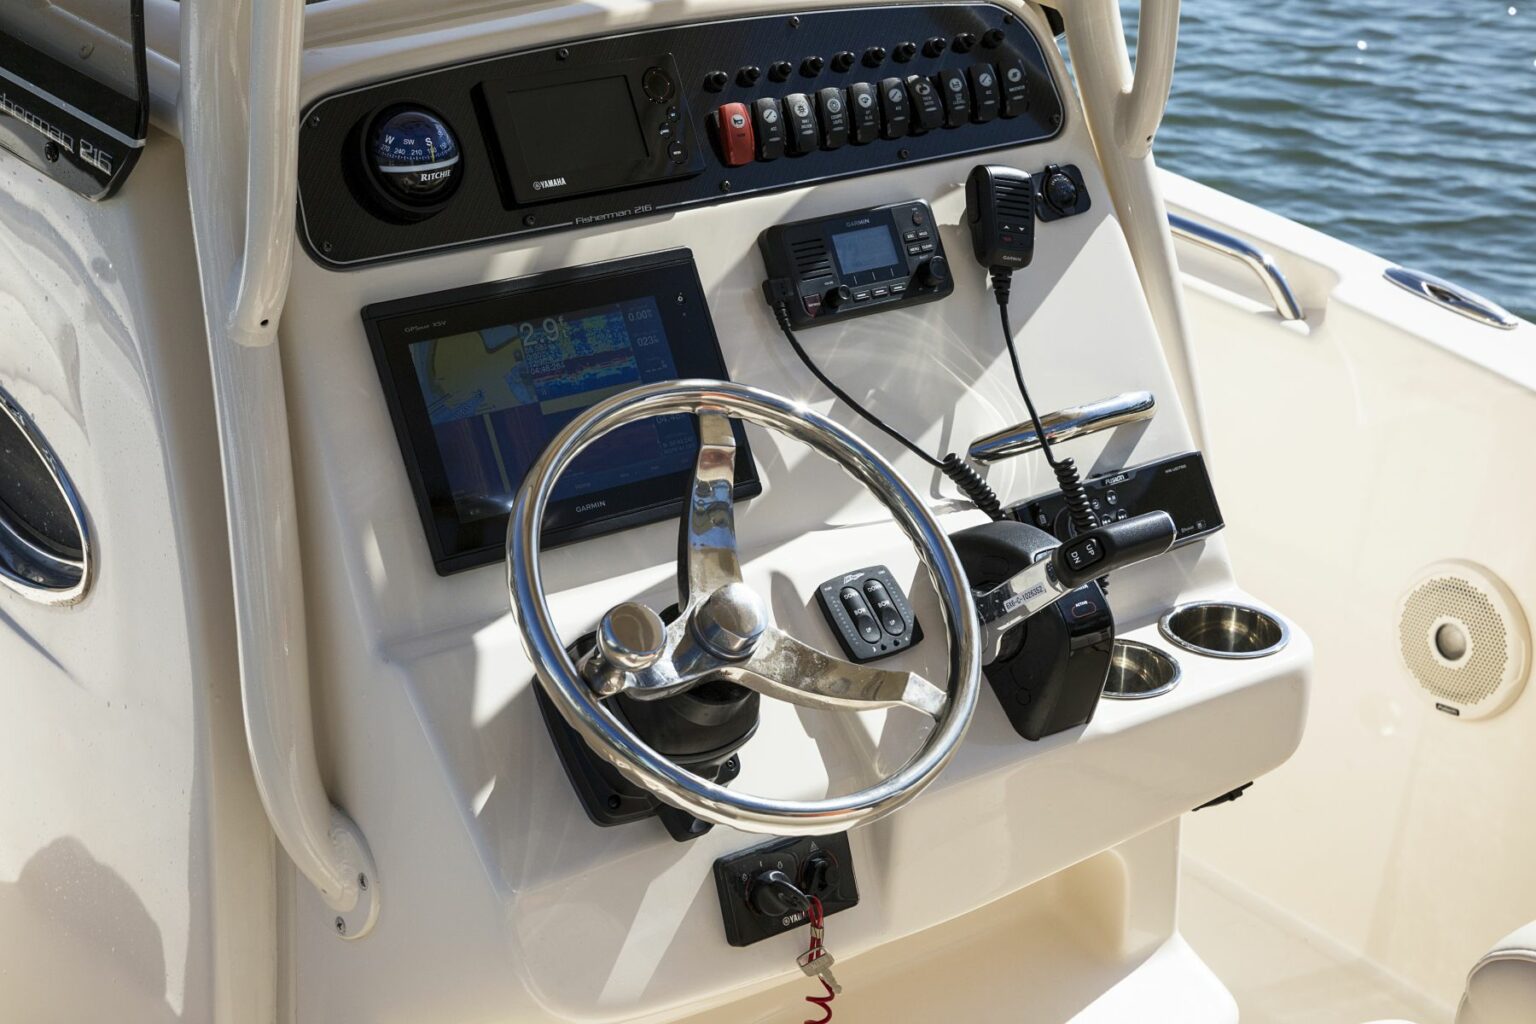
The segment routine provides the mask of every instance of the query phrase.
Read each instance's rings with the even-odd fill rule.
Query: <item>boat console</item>
[[[262,717],[250,683],[256,643],[301,652],[334,843],[351,851],[342,893],[312,886],[304,854],[280,891],[281,996],[306,1020],[797,1020],[802,997],[841,989],[838,1018],[947,1020],[943,985],[915,984],[926,969],[987,971],[986,998],[1018,1020],[1235,1020],[1229,997],[1177,934],[1180,817],[1241,789],[1287,759],[1300,739],[1311,654],[1305,633],[1237,585],[1224,545],[1223,466],[1206,451],[1189,363],[1151,278],[1158,253],[1130,240],[1147,213],[1093,137],[1044,8],[1016,2],[714,2],[456,5],[444,18],[406,6],[362,32],[358,4],[311,5],[298,117],[294,270],[271,347],[215,344],[214,377],[244,371],[279,412],[258,432],[232,426],[246,399],[217,392],[225,448],[291,450],[295,518],[239,504],[238,464],[228,474],[247,714],[259,791],[280,839],[293,848],[275,805],[292,795],[262,773],[304,766],[281,732],[310,708]],[[296,627],[261,636],[242,604],[277,594],[304,607]],[[303,569],[293,588],[243,587],[242,557]]]

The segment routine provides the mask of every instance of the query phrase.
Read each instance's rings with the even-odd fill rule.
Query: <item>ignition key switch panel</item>
[[[736,947],[746,946],[804,925],[810,896],[819,900],[826,916],[857,906],[859,896],[847,834],[840,833],[827,836],[781,839],[715,860],[714,871],[728,943]]]

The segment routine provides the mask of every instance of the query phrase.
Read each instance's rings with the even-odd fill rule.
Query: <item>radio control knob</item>
[[[876,46],[872,46],[865,50],[863,57],[863,61],[866,66],[873,68],[878,67],[883,64],[887,56],[887,52],[884,47]]]
[[[833,311],[852,300],[852,291],[848,285],[840,285],[828,290],[823,296],[823,306],[827,309]]]
[[[851,69],[857,61],[857,57],[853,52],[845,50],[834,55],[831,61],[831,66],[834,71],[840,73],[845,72]]]
[[[936,256],[922,263],[915,276],[917,287],[925,289],[932,289],[942,287],[950,281],[950,274],[946,259],[942,256]]]

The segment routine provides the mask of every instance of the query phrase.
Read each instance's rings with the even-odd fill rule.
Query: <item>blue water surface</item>
[[[1190,0],[1183,4],[1179,54],[1170,106],[1154,150],[1160,165],[1246,199],[1403,264],[1429,271],[1483,293],[1528,319],[1536,319],[1536,0],[1458,0],[1433,5],[1395,0],[1277,0]],[[1124,3],[1124,17],[1134,46],[1137,4]]]

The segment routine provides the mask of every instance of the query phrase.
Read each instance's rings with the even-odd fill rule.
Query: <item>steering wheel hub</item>
[[[768,627],[768,613],[763,601],[752,588],[741,582],[731,582],[710,594],[693,614],[694,637],[711,653],[723,659],[740,660],[750,656]]]

